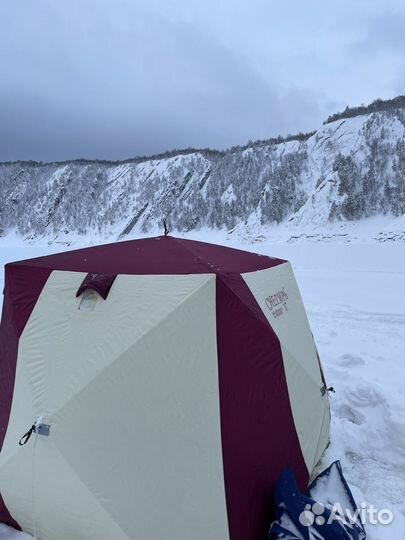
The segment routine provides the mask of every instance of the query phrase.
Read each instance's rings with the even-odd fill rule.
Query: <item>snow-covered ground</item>
[[[332,417],[331,444],[323,458],[322,469],[338,458],[358,504],[367,503],[379,510],[388,509],[394,513],[394,521],[389,525],[367,525],[368,540],[405,540],[405,315],[405,283],[404,244],[400,242],[347,243],[302,241],[290,243],[272,242],[264,238],[250,245],[219,233],[200,233],[187,235],[193,238],[231,245],[291,260],[305,302],[311,325],[323,363],[328,384],[335,388],[336,393],[331,395]],[[65,249],[63,245],[28,245],[12,237],[0,239],[0,266],[11,260],[27,258]],[[11,534],[5,527],[0,525],[0,539],[22,540],[28,536]]]

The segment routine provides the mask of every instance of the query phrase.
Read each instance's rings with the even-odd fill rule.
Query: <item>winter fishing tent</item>
[[[291,266],[286,261],[237,250],[168,236],[105,245],[8,264],[5,270],[5,292],[0,335],[0,442],[4,442],[0,456],[0,521],[14,524],[44,540],[253,540],[265,538],[271,517],[275,484],[283,468],[293,468],[299,487],[305,489],[308,478],[329,440],[329,403],[317,352]]]

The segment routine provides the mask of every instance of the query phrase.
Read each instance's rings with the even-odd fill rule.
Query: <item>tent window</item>
[[[98,293],[95,290],[91,289],[87,289],[82,293],[78,309],[81,311],[89,312],[93,312],[98,301],[100,297]]]
[[[105,301],[115,280],[116,276],[115,274],[106,274],[88,273],[82,282],[79,288],[76,293],[76,298],[82,295],[85,290],[91,289],[96,291]]]

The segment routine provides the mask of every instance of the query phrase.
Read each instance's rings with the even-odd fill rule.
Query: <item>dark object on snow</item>
[[[364,528],[360,518],[360,513],[354,500],[349,487],[343,475],[340,462],[336,461],[320,474],[309,487],[307,495],[302,494],[297,486],[293,472],[288,469],[282,473],[277,483],[275,496],[276,512],[276,519],[271,526],[269,534],[269,540],[310,540],[314,538],[326,540],[365,540],[366,536]]]

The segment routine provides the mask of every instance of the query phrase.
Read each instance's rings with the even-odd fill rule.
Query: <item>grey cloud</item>
[[[356,103],[363,87],[374,96],[380,95],[367,70],[358,73],[352,54],[345,49],[346,40],[337,40],[339,28],[322,27],[326,14],[317,10],[317,2],[311,1],[306,7],[306,24],[310,26],[307,39],[300,25],[301,3],[290,1],[291,8],[298,11],[286,22],[286,7],[272,9],[267,2],[254,0],[247,11],[242,2],[230,2],[228,11],[208,2],[205,9],[193,8],[193,3],[176,0],[173,10],[154,0],[154,12],[148,11],[149,5],[122,0],[112,3],[99,0],[21,1],[4,0],[0,9],[0,159],[28,159],[57,160],[81,157],[118,159],[182,147],[224,147],[254,139],[313,129],[340,104]],[[338,89],[339,70],[332,68],[347,63],[346,73],[354,79],[344,96]],[[387,95],[397,88],[392,71],[387,61]],[[299,43],[309,45],[297,50],[295,37],[300,34]],[[383,25],[388,31],[393,21],[387,17]],[[380,28],[379,41],[385,44],[385,36]]]
[[[384,11],[366,18],[366,28],[363,36],[349,45],[350,52],[365,56],[382,53],[398,56],[403,55],[403,51],[405,46],[405,12],[396,12]]]

